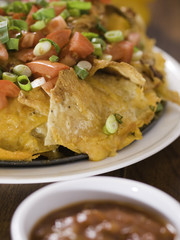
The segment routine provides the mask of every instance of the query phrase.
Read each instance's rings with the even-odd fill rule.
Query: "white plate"
[[[65,164],[45,167],[27,168],[18,168],[8,167],[0,168],[0,183],[7,183],[11,184],[22,183],[39,183],[61,181],[70,180],[104,173],[119,169],[133,164],[138,162],[156,153],[161,150],[167,146],[180,136],[180,107],[172,103],[168,103],[165,111],[163,116],[159,120],[153,127],[152,129],[145,134],[142,140],[135,142],[119,152],[115,157],[111,157],[98,162],[86,161]],[[169,88],[178,91],[180,94],[180,66],[178,62],[166,53],[158,49],[158,51],[161,51],[166,59],[166,69],[169,86]]]

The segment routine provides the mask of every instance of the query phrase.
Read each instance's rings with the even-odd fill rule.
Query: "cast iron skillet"
[[[79,161],[86,161],[89,159],[87,154],[77,154],[68,149],[64,147],[61,146],[59,147],[60,157],[52,159],[48,159],[47,157],[41,156],[38,158],[34,160],[30,161],[1,161],[0,159],[0,167],[21,167],[25,168],[34,167],[43,167],[55,165],[66,164]],[[143,135],[151,129],[163,115],[164,112],[166,107],[166,103],[164,102],[162,102],[163,106],[163,110],[160,112],[156,113],[155,117],[151,122],[150,124],[145,126],[141,129],[143,134]]]

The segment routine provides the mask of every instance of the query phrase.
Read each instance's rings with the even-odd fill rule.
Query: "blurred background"
[[[148,36],[156,39],[156,45],[166,51],[180,62],[180,0],[112,0],[113,3],[119,6],[124,5],[128,6],[133,7],[135,11],[141,14],[147,25]]]

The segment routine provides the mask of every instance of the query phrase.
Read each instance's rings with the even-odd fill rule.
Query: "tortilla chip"
[[[55,88],[51,91],[50,106],[50,110],[48,120],[48,133],[45,141],[45,145],[56,144],[62,145],[78,153],[88,153],[90,160],[100,160],[109,156],[115,155],[116,151],[124,147],[136,139],[141,139],[141,133],[139,129],[141,127],[146,123],[150,122],[155,115],[148,105],[155,105],[158,99],[154,92],[148,93],[147,94],[143,92],[143,88],[133,82],[138,82],[138,79],[134,81],[129,81],[121,76],[115,76],[106,73],[98,72],[93,76],[89,77],[87,81],[79,80],[73,69],[70,70],[61,71]],[[116,133],[112,135],[107,135],[103,133],[103,127],[109,115],[115,113],[119,114],[123,117],[123,121]],[[124,64],[119,64],[119,72],[124,70],[123,75],[128,76],[129,67],[125,72],[124,68]],[[133,77],[134,78],[140,74],[136,73]],[[137,72],[133,68],[133,72]]]

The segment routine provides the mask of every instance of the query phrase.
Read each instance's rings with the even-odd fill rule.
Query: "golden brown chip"
[[[154,113],[149,106],[154,106],[159,99],[153,91],[146,93],[145,94],[142,87],[133,82],[138,82],[138,79],[134,81],[130,81],[120,76],[114,76],[107,73],[98,72],[93,76],[87,79],[89,81],[79,80],[72,68],[71,70],[66,70],[61,72],[55,89],[51,92],[50,109],[48,121],[48,133],[45,141],[47,145],[54,144],[62,145],[76,152],[88,153],[90,160],[99,160],[106,157],[115,155],[116,151],[124,147],[136,139],[141,139],[141,133],[139,128],[148,123],[152,120]],[[120,124],[117,132],[112,135],[107,135],[103,133],[103,127],[105,124],[106,120],[110,114],[120,114],[122,117],[122,124]],[[124,64],[119,64],[119,73],[123,72],[123,75],[129,76],[129,68],[127,68],[127,72],[124,72]],[[133,69],[136,74],[132,77],[135,78],[140,75]]]

